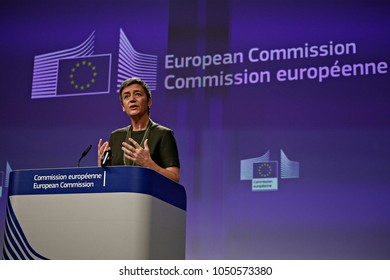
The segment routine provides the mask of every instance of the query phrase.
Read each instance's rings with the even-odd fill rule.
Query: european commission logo
[[[289,160],[283,150],[280,150],[280,170],[279,167],[279,161],[270,161],[270,151],[268,150],[265,154],[259,157],[241,160],[240,169],[240,180],[252,180],[252,191],[278,191],[278,179],[288,179],[299,178],[299,162]]]
[[[34,61],[33,77],[31,99],[73,96],[103,94],[109,94],[111,86],[112,54],[94,54],[95,42],[95,32],[91,32],[93,33],[81,44],[72,48],[39,55],[35,56]],[[130,77],[138,77],[146,81],[151,89],[155,91],[157,83],[157,71],[158,57],[154,55],[139,53],[133,47],[122,29],[120,29],[119,50],[119,57],[117,65],[117,87],[118,89],[122,81]]]

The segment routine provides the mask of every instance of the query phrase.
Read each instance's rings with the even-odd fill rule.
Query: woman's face
[[[148,114],[148,109],[151,105],[151,97],[148,101],[148,97],[144,89],[141,85],[137,84],[133,84],[123,89],[121,94],[122,106],[122,110],[130,117],[141,117],[145,114]]]

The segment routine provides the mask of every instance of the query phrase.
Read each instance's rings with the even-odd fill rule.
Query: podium
[[[185,259],[186,196],[184,187],[148,168],[138,167],[117,166],[119,167],[24,170],[14,171],[10,174],[8,205],[4,238],[3,259],[12,259],[101,260],[148,259]]]

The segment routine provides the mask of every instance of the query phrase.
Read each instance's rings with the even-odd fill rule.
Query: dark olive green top
[[[143,147],[143,143],[141,142],[147,132],[146,137],[152,160],[161,167],[165,168],[173,166],[180,168],[180,164],[177,146],[173,131],[170,129],[153,122],[149,131],[145,130],[141,131],[129,131],[131,126],[124,127],[116,130],[111,133],[109,141],[109,146],[111,147],[112,155],[109,165],[125,165],[124,160],[124,154],[122,150],[122,142],[125,142],[130,135],[135,141]],[[132,162],[126,159],[126,165],[132,165]]]

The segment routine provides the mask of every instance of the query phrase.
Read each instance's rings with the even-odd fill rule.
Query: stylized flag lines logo
[[[82,43],[80,45],[73,48],[63,50],[40,55],[35,56],[34,61],[32,92],[31,96],[33,99],[38,98],[57,97],[57,85],[58,79],[59,61],[62,59],[72,58],[84,56],[89,56],[93,54],[94,50],[94,40],[95,36],[93,31],[92,34]]]
[[[240,180],[252,180],[252,191],[274,191],[278,190],[278,165],[279,161],[270,161],[270,149],[265,154],[259,157],[241,160],[240,169]],[[299,178],[299,162],[289,160],[283,150],[280,150],[280,179],[288,179]]]
[[[111,69],[111,54],[102,54],[94,55],[95,31],[81,44],[73,48],[68,49],[35,56],[34,64],[32,90],[31,99],[82,95],[97,94],[106,94],[110,92]],[[144,80],[149,86],[151,90],[157,90],[158,55],[140,53],[135,50],[122,29],[120,29],[117,85],[117,89],[125,79],[132,77],[138,77]]]

